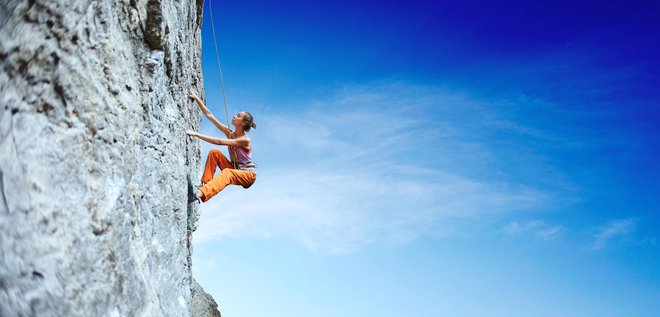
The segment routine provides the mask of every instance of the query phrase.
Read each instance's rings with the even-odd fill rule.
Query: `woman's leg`
[[[220,174],[198,189],[203,193],[202,201],[205,202],[225,188],[226,186],[231,184],[245,186],[250,186],[256,179],[256,175],[252,172],[228,168],[224,168]]]
[[[224,155],[219,149],[213,149],[209,151],[204,171],[201,180],[201,182],[205,184],[209,182],[214,176],[217,167],[220,167],[221,170],[233,167],[231,163]]]

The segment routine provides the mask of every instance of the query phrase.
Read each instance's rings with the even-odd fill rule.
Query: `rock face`
[[[204,292],[203,288],[194,280],[192,289],[193,297],[191,308],[191,316],[196,316],[221,317],[220,313],[217,308],[217,304],[211,296]]]
[[[200,160],[200,144],[185,136],[185,129],[198,129],[202,115],[186,96],[191,88],[202,94],[203,84],[201,69],[201,26],[203,0],[117,0],[113,1],[71,0],[27,0],[23,1],[0,1],[0,210],[0,316],[189,316],[192,310],[194,280],[191,271],[191,238],[199,215],[197,206],[187,205],[186,173],[196,178]]]

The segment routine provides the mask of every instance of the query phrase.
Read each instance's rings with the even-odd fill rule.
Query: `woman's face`
[[[240,113],[234,115],[232,118],[232,124],[235,126],[242,125],[243,123],[243,114],[242,112],[238,112]]]

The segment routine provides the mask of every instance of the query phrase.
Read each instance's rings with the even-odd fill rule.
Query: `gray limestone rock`
[[[218,306],[214,299],[204,291],[202,287],[195,281],[193,283],[192,293],[191,316],[198,316],[221,317],[221,315],[217,308]]]
[[[0,6],[0,171],[0,316],[190,316],[194,282],[191,271],[191,240],[199,215],[197,206],[187,204],[186,174],[196,175],[200,162],[200,144],[185,135],[185,130],[199,128],[201,114],[186,96],[191,87],[203,95],[203,80],[201,70],[201,25],[203,0],[120,0],[110,1],[76,0],[2,0]]]

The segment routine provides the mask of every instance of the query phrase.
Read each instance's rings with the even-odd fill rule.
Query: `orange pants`
[[[232,184],[247,187],[253,184],[256,179],[256,174],[250,171],[234,169],[232,164],[219,149],[212,149],[208,155],[204,171],[201,180],[205,185],[198,189],[205,195],[201,198],[204,203],[222,190],[228,185]],[[214,177],[215,172],[217,167],[220,167],[221,171],[219,175]]]

